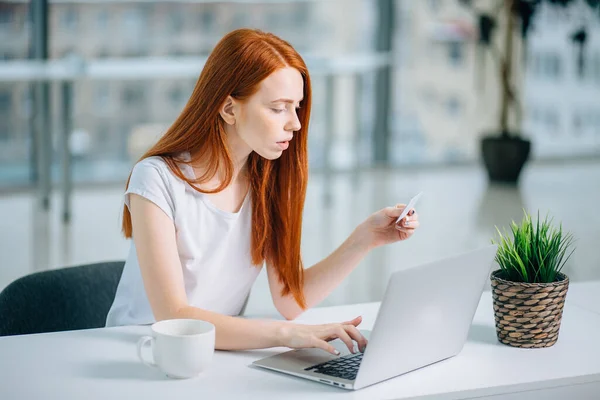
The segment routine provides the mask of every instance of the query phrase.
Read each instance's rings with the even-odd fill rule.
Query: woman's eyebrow
[[[276,100],[275,100],[270,103],[272,103],[283,102],[292,104],[296,102],[290,99],[285,98],[281,98]],[[301,99],[297,102],[300,102],[304,99]]]

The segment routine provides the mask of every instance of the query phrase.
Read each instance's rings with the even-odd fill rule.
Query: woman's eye
[[[280,113],[285,111],[285,109],[278,109],[275,108],[271,110],[276,113]]]

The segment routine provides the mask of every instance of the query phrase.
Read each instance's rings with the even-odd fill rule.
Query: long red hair
[[[218,111],[229,95],[241,101],[256,93],[259,83],[276,70],[285,67],[295,68],[302,74],[304,85],[304,97],[298,113],[301,129],[295,133],[287,151],[283,152],[280,158],[271,161],[263,158],[254,152],[249,155],[247,165],[250,182],[252,205],[252,225],[251,248],[252,263],[259,268],[266,261],[276,268],[280,281],[283,285],[282,296],[291,294],[302,309],[307,308],[303,292],[304,270],[300,252],[302,221],[308,174],[307,136],[311,106],[311,87],[309,73],[302,58],[289,43],[272,34],[250,29],[238,29],[228,34],[220,40],[207,59],[191,96],[180,115],[158,142],[143,155],[140,160],[153,156],[161,156],[175,175],[189,184],[196,190],[203,193],[215,193],[224,189],[231,183],[234,167],[227,144],[224,122]],[[181,162],[205,166],[205,173],[193,181],[183,175],[178,166]],[[224,172],[224,178],[220,186],[212,190],[202,190],[196,186],[211,179],[220,170]],[[132,234],[131,214],[125,205],[123,211],[122,229],[125,237],[130,238]],[[188,151],[193,157],[188,161],[177,157]]]

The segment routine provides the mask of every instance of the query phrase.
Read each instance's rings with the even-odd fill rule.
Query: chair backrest
[[[112,304],[124,265],[123,261],[99,263],[44,271],[31,274],[15,280],[0,293],[0,336],[39,333],[104,327],[107,314]]]

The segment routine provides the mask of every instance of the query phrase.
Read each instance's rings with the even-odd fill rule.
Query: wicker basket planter
[[[502,270],[497,270],[491,273],[491,280],[496,329],[498,340],[503,343],[511,346],[523,348],[540,348],[549,347],[555,344],[558,338],[564,304],[570,279],[565,275],[559,272],[559,280],[551,283],[527,283],[507,281],[501,278]]]

